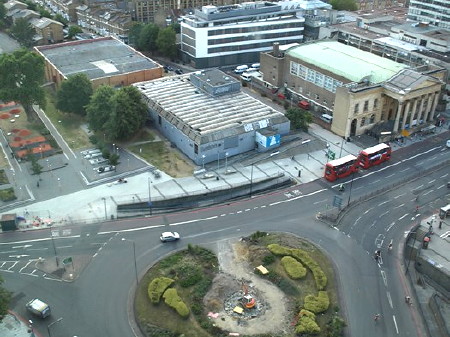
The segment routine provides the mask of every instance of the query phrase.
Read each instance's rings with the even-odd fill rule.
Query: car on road
[[[179,233],[175,232],[163,232],[160,237],[160,240],[163,242],[176,241],[180,239],[180,237]]]
[[[104,173],[114,171],[116,170],[116,167],[112,165],[106,165],[108,166],[103,166],[96,168],[96,171],[99,173]]]
[[[450,140],[447,140],[446,143],[446,147],[449,148],[450,148]]]
[[[50,306],[46,303],[42,301],[39,299],[35,298],[27,303],[26,305],[26,309],[33,314],[39,317],[44,318],[48,317],[51,313]]]
[[[176,74],[180,74],[179,75],[184,73],[182,69],[176,69],[175,72]]]

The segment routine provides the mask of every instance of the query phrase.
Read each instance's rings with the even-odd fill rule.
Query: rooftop
[[[82,73],[86,74],[89,79],[96,79],[114,75],[122,74],[160,67],[161,66],[122,42],[111,37],[74,41],[46,46],[34,47],[66,77],[76,74]]]
[[[354,82],[359,82],[368,77],[372,84],[383,82],[389,79],[407,66],[362,50],[334,41],[321,41],[315,43],[305,44],[289,49],[286,54],[318,67],[329,71],[335,74]]]
[[[216,140],[234,136],[246,132],[263,128],[288,121],[284,115],[254,98],[240,91],[218,96],[209,95],[206,91],[200,90],[190,81],[191,74],[183,74],[185,75],[167,77],[151,81],[134,84],[146,97],[150,104],[158,107],[161,115],[198,144],[204,144]],[[220,72],[224,78],[229,76],[224,73]],[[213,75],[217,80],[217,74]]]

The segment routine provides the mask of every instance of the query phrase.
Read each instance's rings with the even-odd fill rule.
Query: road
[[[49,230],[26,233],[12,233],[1,236],[0,269],[6,281],[5,285],[16,294],[13,304],[13,309],[25,316],[24,303],[33,297],[41,297],[52,304],[53,320],[36,322],[36,328],[45,334],[49,322],[63,316],[62,322],[52,325],[52,335],[93,337],[105,335],[121,337],[134,336],[132,320],[130,316],[130,299],[136,280],[133,259],[133,244],[120,238],[135,241],[137,270],[140,276],[156,261],[174,250],[184,248],[188,243],[204,245],[216,251],[218,241],[244,236],[258,230],[287,232],[307,238],[324,249],[334,262],[336,269],[336,278],[341,290],[342,303],[341,310],[346,315],[351,336],[423,336],[419,317],[414,317],[410,308],[402,304],[405,286],[399,272],[402,261],[399,257],[400,248],[396,247],[389,258],[383,252],[383,263],[377,264],[372,256],[375,247],[384,247],[389,239],[400,244],[405,231],[411,228],[416,195],[420,193],[419,202],[424,212],[430,212],[426,205],[437,200],[448,192],[442,185],[447,178],[445,169],[431,170],[432,166],[449,161],[449,153],[439,144],[427,141],[415,147],[399,150],[391,162],[372,170],[363,172],[345,181],[347,188],[345,194],[338,193],[336,186],[322,180],[242,201],[196,211],[122,221],[112,224],[99,224],[95,226],[64,227],[65,234],[51,240]],[[64,283],[30,270],[33,266],[27,262],[41,256],[54,257],[53,242],[58,255],[75,255],[94,256],[91,262],[74,283]],[[316,219],[316,213],[331,205],[336,195],[353,204],[336,228],[331,228]],[[183,239],[177,243],[161,244],[158,238],[162,230],[175,230],[181,233]],[[375,323],[372,318],[375,313],[382,313],[382,320]],[[3,263],[10,260],[19,261],[12,267]],[[362,197],[371,193],[373,198],[363,202]]]

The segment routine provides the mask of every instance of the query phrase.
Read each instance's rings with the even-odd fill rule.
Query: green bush
[[[167,305],[176,310],[176,311],[181,317],[186,318],[188,317],[190,313],[189,309],[179,296],[176,289],[172,288],[169,288],[164,292],[163,297]]]
[[[316,314],[324,312],[329,308],[330,303],[328,295],[326,291],[319,291],[318,296],[310,295],[305,296],[304,303],[304,308]]]
[[[194,298],[197,298],[201,300],[206,294],[210,288],[212,283],[212,279],[205,276],[195,285],[195,286],[192,293]]]
[[[281,263],[289,277],[292,279],[300,279],[305,277],[307,272],[306,268],[298,261],[294,258],[290,256],[285,256],[281,259]]]
[[[176,337],[179,335],[178,334],[162,328],[151,325],[147,325],[146,328],[146,332],[148,337]]]
[[[328,337],[340,337],[344,336],[344,327],[346,327],[346,324],[344,320],[336,314],[334,314],[330,321],[326,324],[325,329],[325,336]]]
[[[178,252],[178,253],[171,255],[165,258],[159,262],[160,267],[162,268],[166,268],[175,266],[178,262],[182,260],[183,256],[183,254],[182,252]]]
[[[185,288],[192,286],[196,284],[202,280],[203,276],[203,272],[201,267],[197,265],[191,264],[186,264],[179,266],[177,269],[177,273],[179,280],[178,279],[180,286],[181,286]]]
[[[15,196],[14,190],[13,188],[10,188],[6,189],[0,190],[0,200],[4,202],[11,201],[16,199],[16,194]]]
[[[9,182],[5,172],[2,168],[0,171],[0,184],[5,184]]]
[[[267,255],[263,257],[262,262],[264,266],[266,266],[272,264],[275,260],[275,256],[272,254],[268,255]]]
[[[251,237],[251,240],[255,241],[260,238],[263,237],[267,236],[268,234],[267,232],[259,231],[254,232],[256,233],[251,234],[250,239]]]
[[[160,303],[159,302],[161,297],[168,287],[170,287],[174,282],[174,280],[166,277],[159,277],[154,279],[150,282],[150,283],[148,287],[148,294],[150,301],[154,304]]]
[[[314,313],[304,309],[302,309],[299,314],[300,317],[296,326],[295,332],[298,334],[316,335],[320,333],[321,329],[320,328],[316,322]]]
[[[293,285],[289,279],[282,279],[275,285],[277,285],[280,290],[281,290],[286,294],[290,296],[297,296],[299,295],[299,291],[295,285]]]

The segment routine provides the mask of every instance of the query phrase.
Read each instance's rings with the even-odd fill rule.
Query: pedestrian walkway
[[[14,313],[11,312],[5,316],[0,324],[0,336],[5,337],[29,337],[40,336],[39,334],[35,333],[31,327],[30,328],[30,323],[25,321],[25,320]]]

